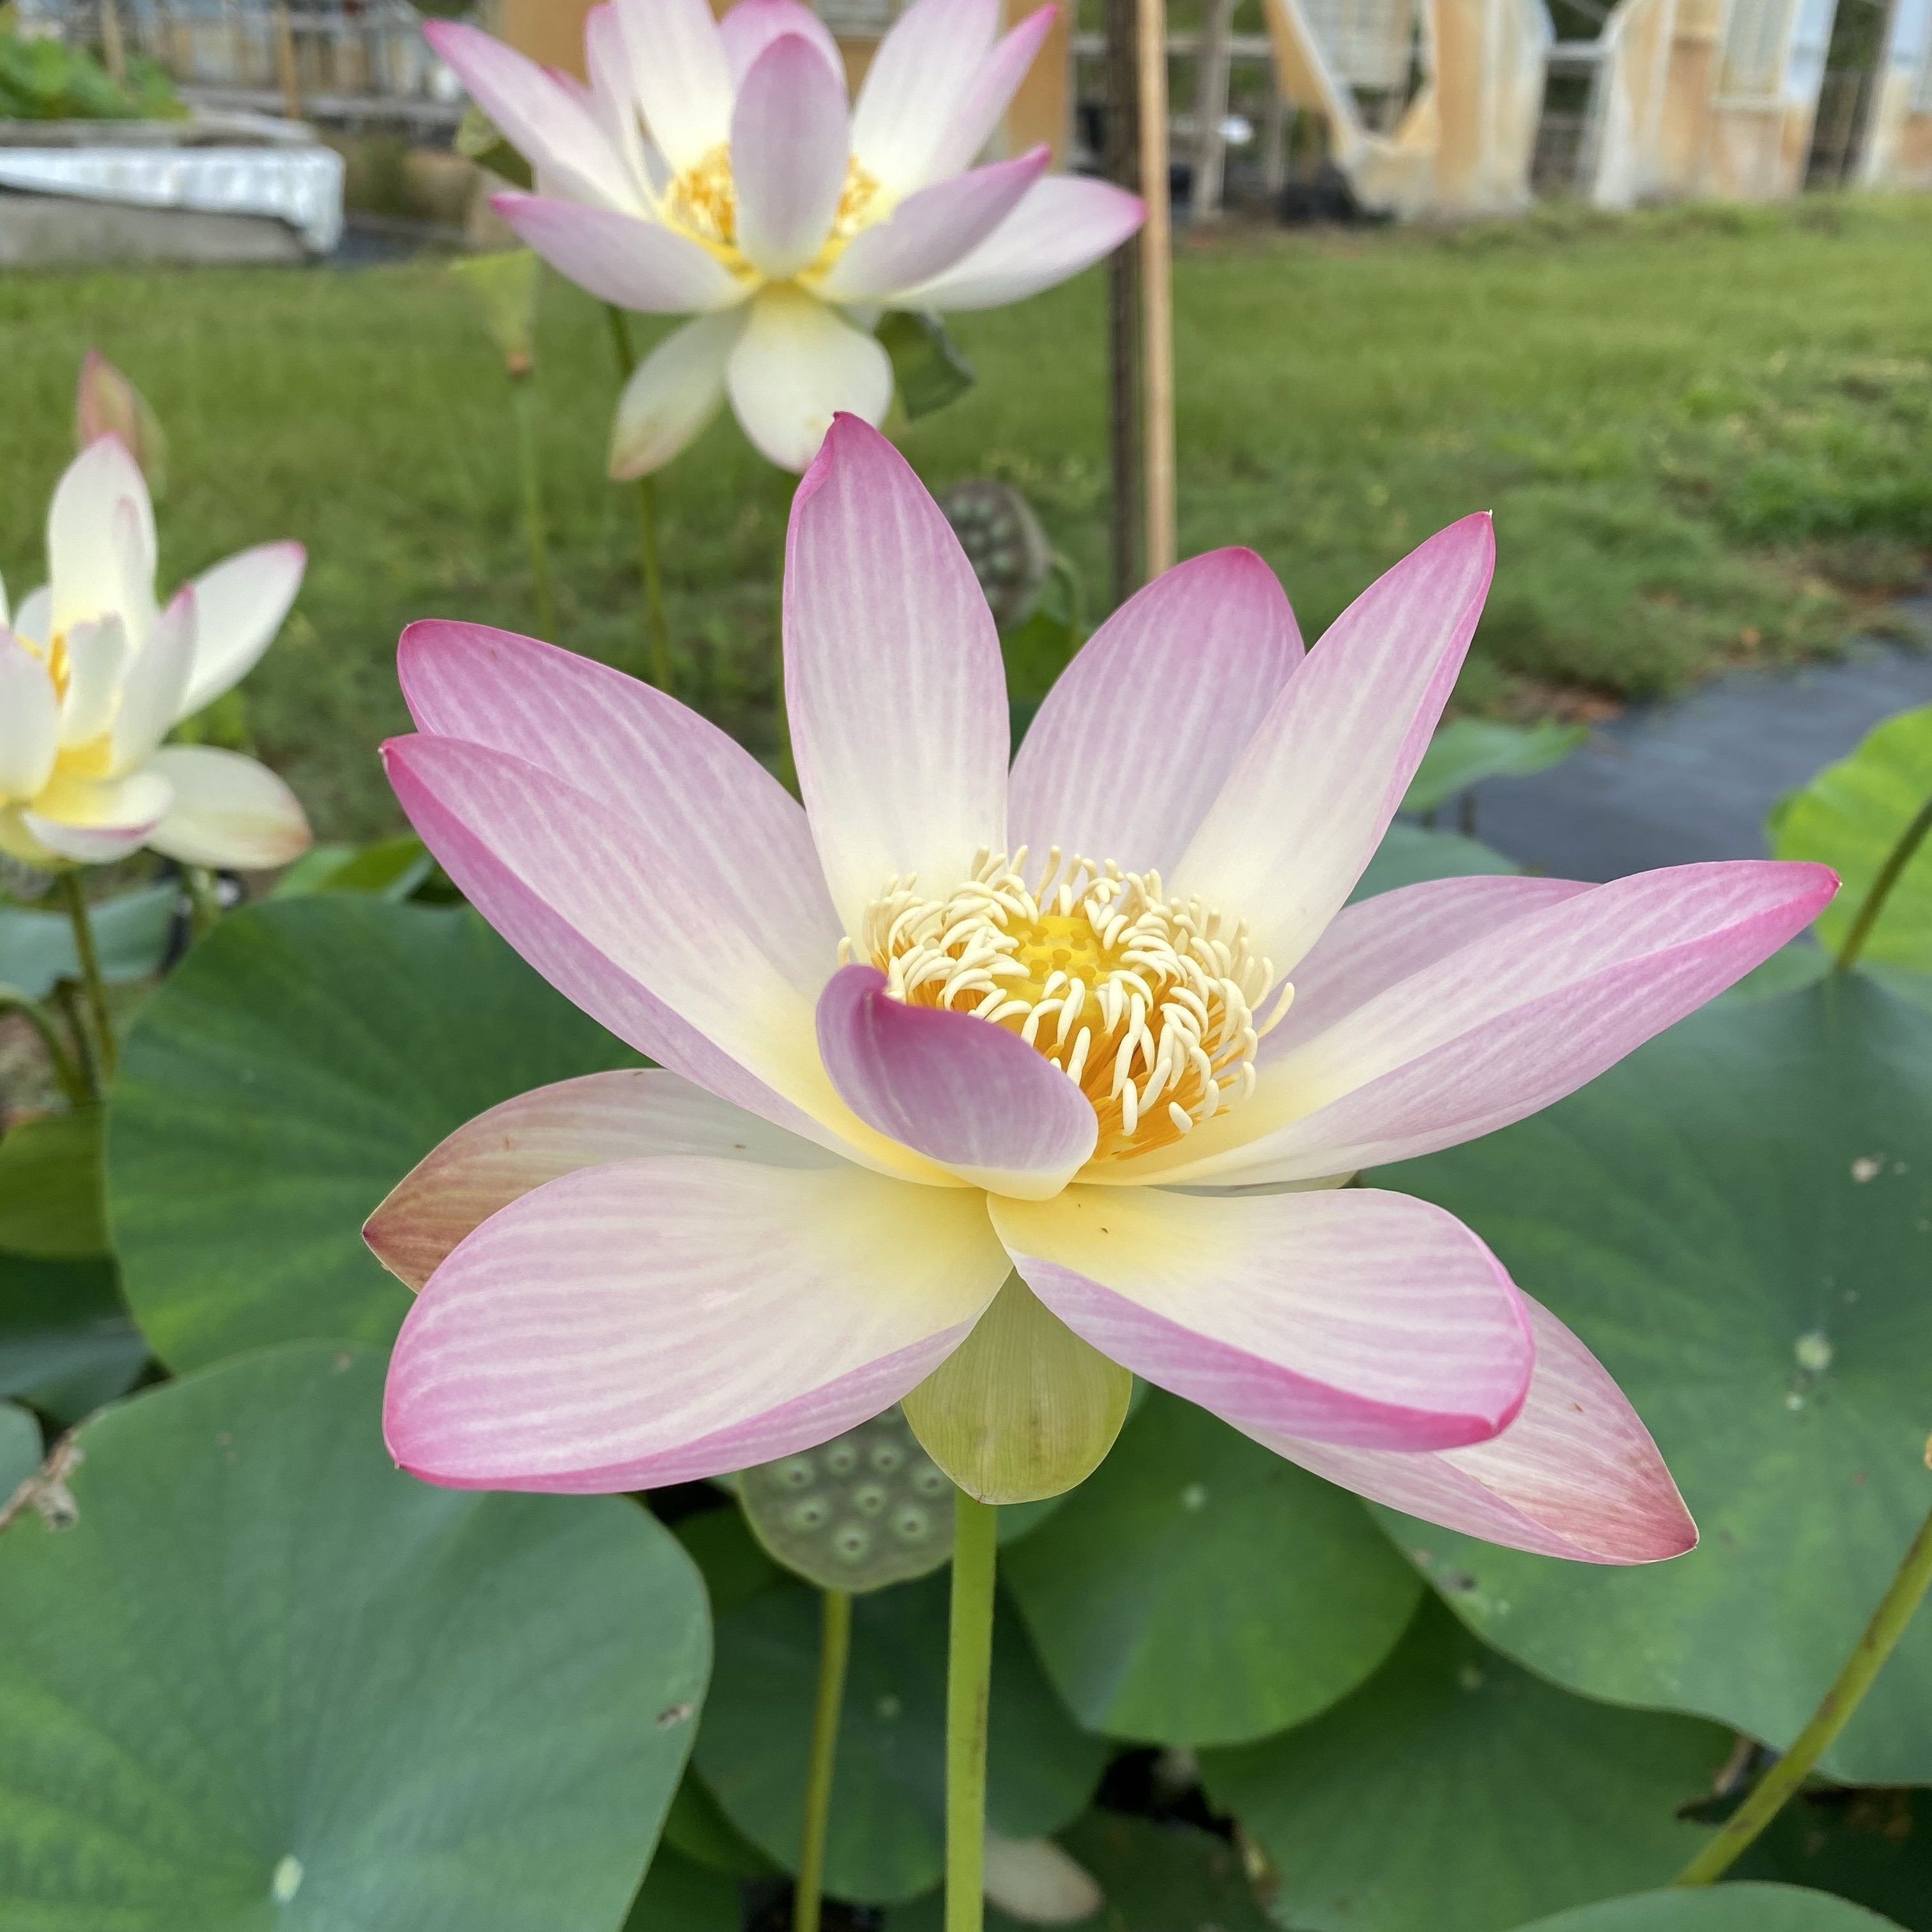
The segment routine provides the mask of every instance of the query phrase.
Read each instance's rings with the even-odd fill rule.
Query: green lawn
[[[1887,201],[1813,200],[1778,212],[1693,208],[1615,219],[1567,212],[1444,233],[1238,234],[1185,250],[1178,268],[1182,550],[1250,542],[1280,571],[1311,634],[1402,551],[1454,515],[1486,506],[1498,513],[1501,572],[1460,696],[1466,706],[1520,714],[1670,688],[1726,661],[1830,650],[1932,554],[1932,197]],[[247,687],[246,737],[292,777],[326,834],[370,835],[395,821],[373,747],[404,723],[390,656],[400,626],[424,614],[531,624],[511,416],[496,361],[465,291],[430,262],[359,273],[255,272],[0,278],[0,392],[4,399],[0,566],[17,596],[39,577],[39,519],[70,439],[70,384],[82,350],[100,346],[148,393],[172,435],[173,482],[160,514],[169,581],[251,542],[295,535],[310,548],[308,584],[286,634]],[[989,471],[1024,488],[1102,601],[1106,499],[1102,282],[1092,276],[1013,310],[958,318],[956,334],[982,380],[966,400],[912,430],[905,446],[932,484]],[[788,488],[724,421],[663,478],[680,692],[758,745],[767,740],[772,586]],[[632,496],[601,480],[614,376],[602,316],[555,282],[545,292],[540,358],[563,644],[617,659],[636,651]]]

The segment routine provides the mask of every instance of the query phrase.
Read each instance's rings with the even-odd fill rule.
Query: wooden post
[[[110,74],[117,84],[124,83],[126,75],[125,50],[116,0],[100,0],[100,28],[104,63]]]
[[[1234,0],[1206,0],[1198,52],[1196,102],[1196,128],[1190,196],[1190,215],[1197,221],[1212,220],[1220,211],[1224,184],[1226,146],[1223,124],[1227,116],[1229,92],[1229,26]]]
[[[1137,0],[1140,171],[1147,215],[1141,238],[1142,334],[1144,380],[1143,426],[1146,500],[1145,568],[1150,579],[1166,571],[1175,560],[1175,476],[1172,290],[1172,249],[1167,76],[1167,39],[1165,0]]]
[[[1142,559],[1144,512],[1141,456],[1140,238],[1137,234],[1121,244],[1108,259],[1110,464],[1112,482],[1110,526],[1113,602],[1121,604],[1145,581]],[[1106,0],[1107,80],[1106,164],[1108,178],[1131,193],[1140,189],[1137,106],[1138,80],[1136,0]]]
[[[273,16],[276,68],[286,116],[292,122],[302,119],[303,112],[298,68],[292,19],[285,0],[278,0]]]
[[[1282,92],[1274,62],[1268,62],[1269,98],[1263,128],[1262,170],[1264,191],[1272,209],[1286,185],[1290,134],[1295,111]]]

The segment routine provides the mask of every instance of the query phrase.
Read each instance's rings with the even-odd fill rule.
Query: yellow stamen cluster
[[[1029,889],[1022,874],[1028,854],[979,855],[969,880],[940,901],[922,897],[914,880],[893,880],[866,911],[858,940],[842,942],[841,958],[866,961],[886,974],[890,994],[910,1004],[964,1012],[1015,1031],[1074,1081],[1094,1107],[1100,1126],[1096,1158],[1117,1158],[1168,1144],[1252,1091],[1258,1041],[1286,1013],[1293,988],[1283,985],[1268,1019],[1257,1027],[1253,1010],[1274,982],[1270,963],[1251,950],[1244,922],[1232,926],[1198,899],[1167,899],[1157,872],[1136,874],[1076,856],[1068,865],[1056,847],[1037,885]]]
[[[736,191],[729,142],[720,142],[673,177],[659,204],[664,219],[707,248],[736,272],[749,268],[738,250]],[[848,158],[845,181],[826,241],[818,258],[802,274],[808,279],[826,272],[855,235],[886,211],[880,202],[880,184],[855,158]]]

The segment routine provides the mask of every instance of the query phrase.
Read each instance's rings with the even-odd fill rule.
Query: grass
[[[1498,513],[1500,574],[1458,698],[1467,708],[1528,716],[1673,689],[1726,662],[1828,652],[1922,570],[1932,550],[1932,198],[1808,201],[1777,212],[1693,207],[1613,218],[1558,209],[1521,222],[1440,232],[1234,232],[1184,249],[1177,268],[1182,551],[1250,543],[1280,572],[1312,636],[1374,575],[1436,526],[1475,507]],[[253,542],[298,536],[312,559],[298,610],[226,725],[289,773],[327,836],[374,836],[396,821],[373,753],[381,736],[404,727],[391,653],[404,622],[438,614],[526,628],[531,622],[510,402],[478,316],[441,265],[430,261],[352,274],[262,271],[0,277],[0,352],[6,419],[0,566],[16,594],[38,579],[40,519],[70,445],[71,382],[82,350],[98,345],[131,374],[169,427],[172,484],[160,514],[168,582]],[[1106,580],[1102,284],[1093,274],[1017,308],[957,318],[956,335],[982,380],[963,401],[910,430],[904,446],[931,484],[990,472],[1024,489],[1099,602]],[[772,590],[789,483],[754,458],[725,419],[664,476],[665,540],[680,692],[760,748],[769,743]],[[631,494],[601,480],[615,376],[602,314],[554,280],[544,294],[539,367],[562,643],[632,665],[640,656]]]

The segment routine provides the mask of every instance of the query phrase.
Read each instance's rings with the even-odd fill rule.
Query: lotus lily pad
[[[1375,1182],[1434,1199],[1460,1216],[1604,1360],[1652,1431],[1703,1533],[1699,1549],[1668,1564],[1605,1572],[1504,1550],[1390,1515],[1391,1531],[1472,1628],[1538,1672],[1589,1694],[1714,1716],[1780,1749],[1790,1744],[1856,1642],[1932,1500],[1924,1455],[1932,1402],[1932,1014],[1894,999],[1862,974],[1840,974],[1786,998],[1697,1013],[1555,1108],[1482,1142],[1376,1173]],[[1932,1618],[1913,1624],[1824,1762],[1830,1774],[1860,1784],[1932,1783]]]
[[[71,1422],[126,1390],[138,1378],[148,1358],[148,1346],[121,1300],[116,1270],[112,1261],[50,1262],[0,1252],[0,1396],[24,1399],[63,1423]]]
[[[178,887],[170,882],[92,905],[91,922],[103,976],[116,983],[140,980],[158,970],[164,956],[180,896]],[[64,914],[34,909],[0,907],[0,982],[40,999],[62,978],[80,980],[81,970],[68,918]]]
[[[1070,1498],[1050,1532],[1021,1543],[1005,1557],[1005,1576],[1057,1688],[1084,1726],[1115,1736],[1176,1744],[1244,1742],[1305,1720],[1364,1681],[1394,1646],[1412,1616],[1420,1593],[1360,1503],[1176,1396],[1153,1391],[1105,1463]]]
[[[147,1931],[274,1924],[287,1932],[523,1932],[538,1924],[614,1932],[622,1924],[688,1749],[709,1662],[703,1594],[695,1570],[668,1533],[627,1500],[479,1495],[433,1490],[394,1469],[380,1436],[380,1358],[308,1344],[226,1364],[106,1410],[80,1430],[74,1527],[56,1532],[28,1515],[0,1538],[0,1896],[14,1922]]]
[[[1844,878],[1844,889],[1816,922],[1822,941],[1834,950],[1842,945],[1882,866],[1916,814],[1932,800],[1932,706],[1889,718],[1870,733],[1850,757],[1821,771],[1808,784],[1780,803],[1771,828],[1777,856],[1817,861],[1834,866]],[[1864,946],[1863,957],[1873,962],[1932,973],[1932,839],[1926,840],[1900,874]]]
[[[694,1862],[664,1844],[654,1857],[625,1926],[625,1932],[741,1932],[743,1920],[739,1886],[734,1880]]]
[[[945,1669],[950,1578],[942,1574],[856,1599],[827,1840],[826,1890],[834,1896],[870,1904],[909,1900],[938,1883],[943,1873]],[[788,1869],[795,1868],[819,1644],[819,1594],[792,1584],[745,1602],[718,1619],[717,1677],[694,1756],[705,1783],[736,1829]],[[996,1626],[988,1765],[988,1824],[1011,1838],[1047,1835],[1068,1824],[1084,1808],[1100,1775],[1108,1748],[1078,1731],[1041,1673],[1024,1631],[1004,1606]]]
[[[1520,869],[1513,862],[1478,841],[1457,835],[1399,823],[1390,826],[1351,896],[1353,902],[1412,884],[1444,878],[1512,873]]]
[[[100,1160],[102,1118],[100,1109],[92,1106],[22,1121],[0,1138],[0,1250],[40,1258],[73,1259],[102,1256],[108,1252],[101,1196]]]
[[[0,1508],[3,1508],[18,1486],[34,1472],[42,1460],[42,1441],[40,1426],[30,1412],[11,1403],[0,1402]]]
[[[1404,798],[1404,811],[1428,813],[1478,783],[1497,776],[1527,776],[1550,768],[1566,758],[1588,736],[1587,728],[1546,720],[1528,728],[1480,718],[1458,718],[1442,726],[1434,735]]]
[[[1549,1686],[1486,1648],[1430,1600],[1387,1665],[1366,1685],[1312,1723],[1258,1744],[1202,1754],[1203,1779],[1215,1804],[1233,1813],[1276,1868],[1272,1916],[1303,1932],[1499,1932],[1566,1906],[1666,1882],[1701,1846],[1709,1829],[1678,1818],[1678,1806],[1708,1795],[1733,1744],[1730,1733],[1700,1720],[1596,1705]]]
[[[1538,1922],[1520,1932],[1881,1932],[1892,1922],[1828,1894],[1778,1885],[1735,1884],[1718,1887],[1662,1891],[1587,1906]]]
[[[231,915],[191,952],[141,1012],[127,1040],[109,1112],[106,1162],[108,1210],[130,1304],[158,1354],[178,1371],[272,1342],[313,1336],[387,1345],[409,1306],[409,1293],[364,1249],[359,1228],[391,1186],[446,1135],[477,1114],[531,1087],[638,1061],[636,1056],[544,984],[471,911],[391,904],[362,894],[325,893],[259,904]]]
[[[1834,1894],[1883,1912],[1914,1932],[1932,1932],[1932,1792],[1923,1790],[1835,1788],[1814,1786],[1786,1805],[1766,1833],[1748,1849],[1732,1870],[1733,1877],[1780,1882]]]

